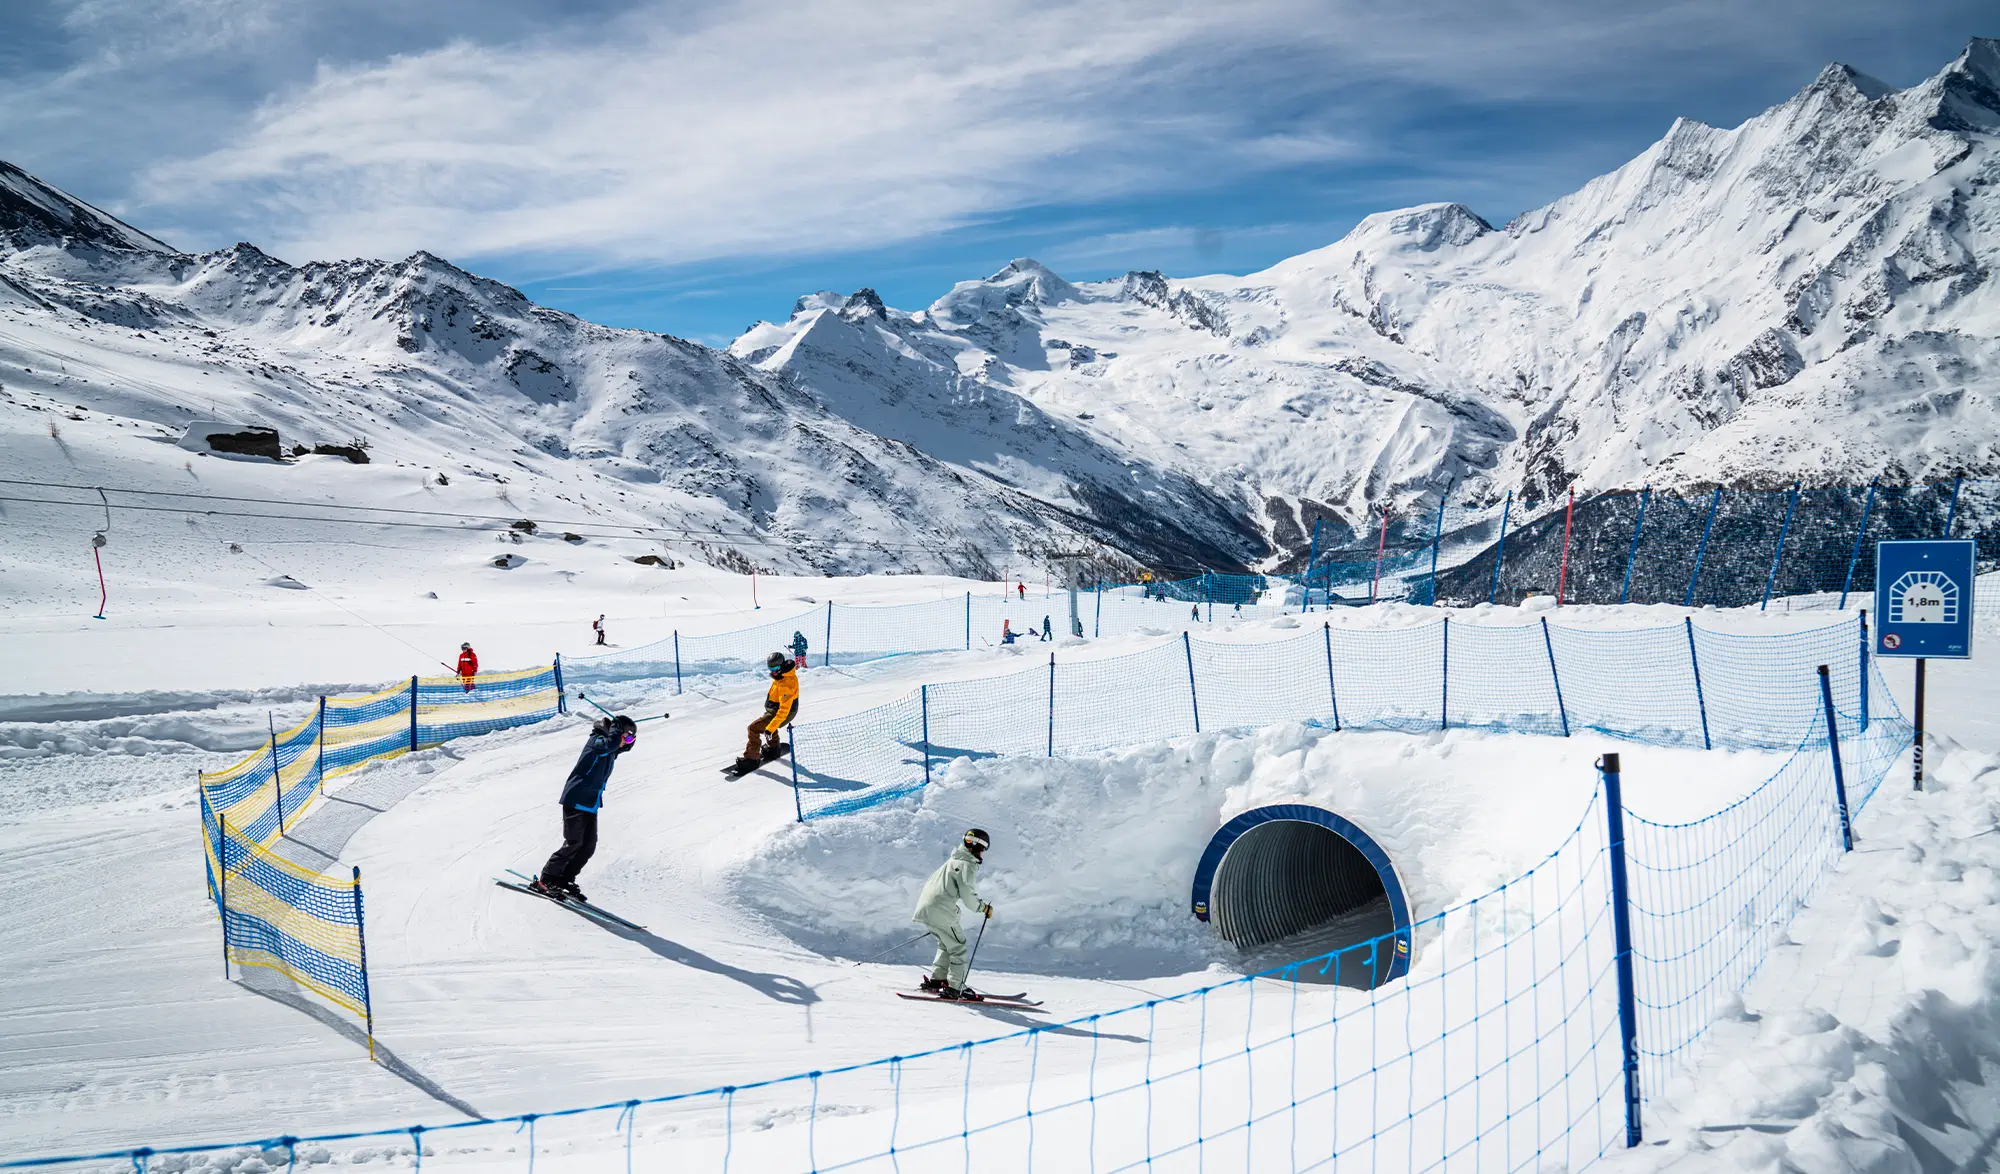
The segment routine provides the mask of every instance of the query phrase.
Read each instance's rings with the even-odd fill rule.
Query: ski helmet
[[[963,838],[964,845],[970,850],[976,854],[982,853],[990,847],[990,837],[983,829],[973,828],[967,831]]]
[[[612,719],[613,727],[623,734],[636,734],[636,722],[628,716],[621,714]]]
[[[785,653],[774,651],[767,658],[767,670],[774,672],[793,665],[792,657]]]

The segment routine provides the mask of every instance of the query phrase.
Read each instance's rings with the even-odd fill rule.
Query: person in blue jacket
[[[575,881],[596,848],[598,813],[602,805],[604,791],[618,755],[628,751],[636,743],[636,722],[624,715],[597,720],[577,762],[570,773],[559,800],[562,810],[563,844],[547,861],[533,887],[539,894],[555,899],[587,900]]]

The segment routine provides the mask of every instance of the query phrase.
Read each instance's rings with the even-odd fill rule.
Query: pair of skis
[[[1019,1010],[1035,1010],[1042,1007],[1042,1002],[1029,998],[1025,992],[1005,995],[983,994],[974,1000],[951,999],[939,994],[920,990],[915,992],[896,991],[897,997],[914,1001],[924,1001],[950,1003],[971,1007],[990,1006]]]
[[[645,927],[637,923],[630,921],[586,901],[553,896],[532,887],[535,878],[508,868],[507,873],[517,880],[511,881],[495,877],[495,883],[499,886],[562,906],[600,923],[643,932]]]

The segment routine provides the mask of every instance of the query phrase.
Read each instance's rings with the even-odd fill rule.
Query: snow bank
[[[1306,722],[1207,734],[1082,757],[958,759],[916,797],[849,816],[786,826],[725,872],[725,891],[805,947],[838,957],[865,958],[911,935],[908,920],[921,884],[970,825],[994,836],[980,890],[997,907],[980,956],[997,968],[1026,973],[1128,977],[1181,973],[1234,956],[1188,909],[1195,866],[1218,826],[1243,810],[1274,803],[1309,803],[1334,811],[1365,829],[1394,858],[1415,917],[1423,918],[1512,880],[1562,843],[1598,785],[1593,762],[1606,748],[1623,750],[1629,803],[1654,819],[1704,814],[1748,792],[1780,766],[1784,755],[1638,748],[1598,738],[1555,739],[1462,730],[1423,735],[1341,732]]]
[[[1777,950],[1708,1037],[1704,1057],[1659,1094],[1649,1093],[1649,1146],[1613,1157],[1624,1168],[1747,1170],[1991,1170],[2000,1112],[1992,1087],[2000,1073],[2000,827],[2000,755],[1965,750],[1943,738],[1933,753],[1924,793],[1909,791],[1906,774],[1893,774],[1857,822],[1857,845],[1790,928],[1789,948]]]

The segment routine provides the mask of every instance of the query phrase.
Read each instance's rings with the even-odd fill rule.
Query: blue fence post
[[[677,629],[673,634],[676,691],[677,695],[682,693],[683,688],[679,638]]]
[[[1552,641],[1546,616],[1541,621],[1552,680],[1555,690],[1564,737],[1570,737],[1570,727],[1567,719],[1566,706],[1563,698],[1557,666],[1553,654]]]
[[[1684,607],[1693,607],[1703,561],[1723,492],[1719,486],[1714,493],[1702,536],[1698,548],[1684,603]]]
[[[1430,604],[1434,606],[1438,604],[1437,576],[1442,530],[1449,494],[1452,484],[1448,482],[1446,489],[1441,496],[1437,517],[1434,527],[1433,549],[1430,568],[1431,590]]]
[[[924,762],[924,780],[927,788],[931,781],[931,766],[930,743],[928,731],[928,685],[924,684],[920,686],[920,704]]]
[[[823,667],[830,665],[831,647],[831,630],[833,614],[833,601],[829,600],[827,606],[827,615],[825,629],[825,643],[823,647]]]
[[[969,651],[972,637],[971,592],[967,591],[965,595],[964,621],[965,639],[964,648]]]
[[[1853,847],[1849,807],[1844,782],[1844,771],[1839,748],[1836,713],[1831,690],[1829,665],[1819,665],[1817,669],[1833,769],[1843,851],[1851,852]]]
[[[1489,592],[1489,603],[1493,603],[1497,597],[1497,589],[1500,581],[1504,556],[1504,546],[1511,507],[1512,492],[1508,491],[1503,508],[1503,516],[1498,541],[1496,547],[1493,577]]]
[[[1628,553],[1628,559],[1619,601],[1621,605],[1628,602],[1633,569],[1643,530],[1643,521],[1650,495],[1650,486],[1646,485],[1642,490],[1632,538]]]
[[[354,865],[352,873],[353,887],[353,903],[356,926],[362,996],[370,1061],[375,1060],[375,1048],[372,1029],[372,1000],[368,975],[360,868]]]
[[[1325,640],[1325,656],[1327,668],[1330,701],[1334,720],[1335,732],[1341,731],[1341,721],[1338,709],[1337,693],[1335,682],[1330,633],[1330,623],[1323,623],[1323,632]]]
[[[1102,582],[1100,578],[1096,584],[1095,614],[1093,621],[1093,638],[1101,637]]]
[[[1440,730],[1448,728],[1449,664],[1449,615],[1443,619],[1442,690],[1441,699]]]
[[[796,726],[788,726],[786,729],[787,743],[790,748],[789,758],[795,804],[795,814],[798,822],[805,823],[802,807],[801,793],[799,783],[799,756],[796,741]],[[928,755],[926,755],[926,767],[928,772]]]
[[[1954,478],[1945,526],[1941,537],[1949,538],[1955,519],[1956,508],[1963,478],[1961,473]]]
[[[325,718],[327,702],[326,697],[322,696],[318,699],[317,732],[316,738],[317,756],[317,787],[323,791],[324,779],[325,736]]]
[[[226,817],[218,815],[216,842],[217,856],[217,900],[222,936],[225,981],[229,976],[229,914],[226,895],[226,881],[228,869],[228,829]]]
[[[1870,693],[1868,669],[1869,643],[1867,620],[1867,611],[1864,607],[1860,612],[1859,621],[1859,721],[1861,733],[1865,734],[1869,726],[1869,699]]]
[[[1760,610],[1766,610],[1775,584],[1775,578],[1785,546],[1789,528],[1800,493],[1800,484],[1796,481],[1789,495],[1786,510],[1773,560],[1771,566]]]
[[[1685,621],[1690,660],[1697,697],[1705,749],[1712,749],[1708,720],[1706,716],[1705,701],[1699,668],[1691,617],[1686,617]]]
[[[267,726],[270,736],[270,753],[273,772],[274,797],[278,820],[278,829],[281,836],[285,833],[285,820],[281,772],[275,736],[274,718],[271,712],[267,710]]]
[[[558,714],[567,714],[566,695],[563,679],[560,654],[554,655],[553,664],[553,672],[558,696],[557,700]]]
[[[419,678],[413,674],[411,681],[410,704],[409,750],[414,753],[418,748],[418,712]]]
[[[1191,652],[1191,643],[1188,632],[1184,631],[1183,635],[1184,651],[1188,672],[1195,733],[1201,732],[1195,674]]]
[[[1837,608],[1844,610],[1854,574],[1862,548],[1877,488],[1877,482],[1871,481],[1860,522],[1852,549],[1839,603]]]
[[[1636,1147],[1643,1141],[1637,1039],[1637,1010],[1623,816],[1619,753],[1605,753],[1598,762],[1605,797],[1609,838],[1607,850],[1610,874],[1624,1087],[1626,1148]]]

